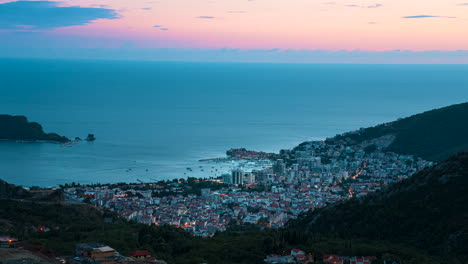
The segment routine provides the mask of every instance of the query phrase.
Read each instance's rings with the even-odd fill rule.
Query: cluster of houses
[[[303,251],[298,249],[292,249],[289,255],[283,255],[273,254],[269,255],[263,260],[267,263],[273,264],[290,263],[303,264],[314,263],[315,259],[313,254],[307,254]]]
[[[406,178],[432,163],[412,156],[381,151],[394,139],[390,136],[370,140],[357,145],[351,145],[344,141],[338,141],[332,144],[321,141],[308,142],[293,150],[282,151],[282,159],[277,159],[272,166],[259,170],[244,172],[240,169],[233,170],[231,175],[226,175],[221,178],[230,186],[214,191],[205,188],[200,195],[182,193],[177,182],[167,186],[169,195],[160,197],[161,189],[136,188],[124,190],[107,186],[90,187],[69,188],[65,190],[69,199],[86,198],[97,206],[118,212],[124,218],[148,224],[164,225],[166,224],[178,226],[198,236],[207,237],[224,230],[231,224],[261,224],[266,227],[277,228],[282,227],[286,222],[304,212],[346,199],[362,196],[380,189],[389,184]],[[249,154],[256,158],[272,153],[254,152],[243,149],[236,149],[228,151],[231,156],[240,157]]]
[[[283,176],[272,181],[297,182],[307,182],[311,184],[324,186],[328,184],[339,186],[348,179],[358,183],[369,183],[372,185],[384,185],[401,180],[428,166],[432,165],[432,163],[410,155],[401,155],[391,152],[386,152],[379,149],[390,144],[393,138],[391,137],[383,137],[364,142],[357,145],[349,145],[344,142],[338,142],[334,144],[325,143],[324,141],[315,141],[302,144],[300,148],[290,151],[285,151],[287,157],[289,155],[294,157],[294,163],[288,168],[281,166],[282,160],[278,160],[276,166],[274,165],[271,177],[278,176]],[[373,150],[368,150],[369,146],[374,146]],[[368,189],[368,191],[373,191],[376,189]],[[355,193],[360,194],[359,189]]]
[[[75,245],[75,256],[69,262],[73,264],[125,264],[129,263],[136,264],[165,264],[165,262],[157,259],[153,257],[149,251],[142,250],[131,252],[129,257],[123,256],[111,247],[103,243],[95,242],[91,242],[89,243],[81,243]]]
[[[267,160],[269,159],[278,157],[278,154],[274,153],[269,153],[256,151],[248,150],[244,148],[240,148],[238,149],[231,149],[226,152],[227,156],[231,159],[238,160]]]
[[[109,209],[117,212],[126,219],[148,224],[164,225],[166,224],[178,226],[196,235],[204,237],[211,236],[216,232],[226,230],[229,224],[255,224],[262,223],[267,227],[278,228],[284,225],[289,219],[296,218],[300,213],[305,212],[317,206],[323,206],[328,203],[332,203],[342,199],[340,195],[332,192],[331,188],[317,188],[309,186],[269,186],[269,191],[258,192],[244,191],[239,187],[234,186],[214,191],[207,189],[203,190],[202,195],[198,196],[192,194],[185,196],[181,194],[162,197],[154,197],[147,195],[147,191],[134,190],[139,196],[126,196],[125,191],[114,189],[107,189],[103,187],[86,190],[86,195],[94,195],[92,201],[100,207]],[[77,191],[73,188],[68,188],[67,193],[72,196]]]
[[[80,243],[75,245],[74,256],[72,257],[58,257],[54,260],[60,263],[81,264],[167,264],[164,260],[159,260],[146,250],[140,250],[129,253],[129,256],[123,256],[113,248],[103,243],[95,242],[88,243]],[[0,236],[0,248],[23,248],[24,245],[18,246],[19,240],[16,238],[9,236]]]
[[[270,264],[306,264],[320,262],[318,263],[333,264],[371,264],[378,259],[376,256],[356,256],[348,257],[350,256],[327,255],[323,255],[319,257],[313,254],[307,254],[303,251],[299,249],[292,249],[288,255],[285,254],[283,255],[272,254],[267,256],[263,261]],[[388,259],[384,260],[384,264],[400,264],[395,260]]]

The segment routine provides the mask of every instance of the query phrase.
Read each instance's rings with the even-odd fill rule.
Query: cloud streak
[[[379,3],[376,4],[367,6],[367,8],[376,8],[383,7],[383,5],[381,4],[377,4]]]
[[[211,16],[199,16],[196,18],[203,19],[214,19],[217,17]]]
[[[426,15],[417,15],[413,16],[405,16],[401,18],[408,19],[412,19],[429,18],[448,18],[453,19],[457,17],[447,16],[442,16]]]
[[[115,10],[106,8],[95,8],[74,6],[68,7],[61,6],[62,2],[42,1],[17,1],[0,4],[0,29],[18,29],[26,27],[32,30],[45,29],[52,29],[60,27],[66,27],[71,26],[84,25],[98,19],[116,19],[120,17]]]
[[[383,5],[378,3],[370,5],[365,6],[363,5],[349,4],[344,6],[346,7],[363,8],[370,8],[370,9],[374,8],[378,8],[383,7]],[[326,4],[335,4],[333,3],[323,3]]]

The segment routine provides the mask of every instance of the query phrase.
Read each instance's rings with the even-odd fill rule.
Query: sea
[[[74,182],[86,184],[124,182],[148,182],[167,179],[194,177],[216,177],[239,165],[231,163],[199,162],[200,159],[224,157],[227,149],[241,147],[254,150],[272,152],[291,148],[304,141],[324,139],[344,132],[375,125],[436,108],[468,101],[468,65],[411,65],[279,64],[207,63],[117,61],[15,59],[0,59],[0,114],[25,115],[30,120],[41,124],[46,132],[55,132],[70,138],[85,137],[91,132],[98,138],[93,142],[81,141],[69,147],[48,143],[0,142],[0,179],[26,187],[35,186],[49,187]]]

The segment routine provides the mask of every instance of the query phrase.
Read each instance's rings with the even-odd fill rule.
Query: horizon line
[[[133,62],[156,63],[182,63],[205,64],[279,64],[288,65],[286,64],[295,65],[442,65],[448,65],[446,66],[455,65],[468,65],[468,62],[434,62],[430,63],[424,62],[322,62],[299,62],[277,61],[226,61],[212,61],[208,60],[204,61],[200,60],[167,60],[145,59],[141,59],[131,58],[127,59],[123,58],[84,58],[62,57],[19,57],[14,56],[8,57],[0,56],[0,60],[31,60],[54,61],[65,61],[108,62]]]

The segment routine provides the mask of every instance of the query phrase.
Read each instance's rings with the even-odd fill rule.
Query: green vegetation
[[[36,141],[40,140],[47,141],[61,142],[65,142],[69,141],[69,139],[54,133],[45,133],[41,125],[35,122],[28,122],[27,118],[23,116],[0,115],[0,140],[15,140]]]
[[[33,187],[29,191],[19,186],[14,185],[6,182],[0,179],[0,199],[27,199],[31,201],[46,201],[50,202],[55,201],[63,201],[64,197],[62,192],[58,190],[56,191],[48,189],[42,189],[38,187]]]
[[[317,210],[304,215],[300,218],[289,223],[285,231],[290,242],[299,241],[313,244],[314,236],[323,235],[335,237],[343,240],[360,238],[364,241],[376,241],[375,249],[379,248],[381,243],[408,245],[417,248],[427,255],[440,257],[446,259],[445,263],[468,263],[468,252],[465,247],[468,243],[468,153],[461,153],[438,165],[420,172],[408,179],[395,184],[385,190],[374,193],[360,199],[354,199]],[[344,250],[346,246],[339,249]]]
[[[170,226],[151,226],[125,221],[117,217],[113,213],[100,211],[90,205],[73,205],[51,204],[5,200],[0,200],[0,233],[13,235],[32,245],[41,245],[53,251],[57,255],[72,255],[75,243],[95,241],[106,243],[125,255],[133,251],[142,249],[151,251],[155,256],[170,263],[227,263],[261,263],[267,254],[288,251],[292,248],[298,247],[307,251],[322,254],[336,253],[346,255],[374,255],[381,256],[388,253],[395,255],[409,263],[441,263],[413,248],[403,244],[369,239],[343,239],[335,236],[316,233],[312,235],[296,229],[272,230],[267,229],[262,231],[255,226],[235,227],[212,238],[203,239],[192,236],[181,229]],[[31,226],[46,226],[52,230],[48,232],[34,232]]]
[[[29,198],[31,197],[30,193],[26,191],[26,190],[19,186],[16,186],[12,184],[10,184],[0,179],[0,198],[20,199]]]
[[[327,142],[332,143],[338,140],[347,140],[353,143],[359,143],[366,140],[388,135],[395,135],[396,137],[387,150],[402,154],[411,154],[428,160],[439,161],[445,159],[451,155],[464,151],[468,151],[468,110],[468,103],[463,103],[429,111],[389,123],[383,124],[377,126],[359,130],[359,133],[346,133],[327,140]]]
[[[394,184],[386,189],[359,199],[354,199],[326,207],[303,215],[280,230],[263,229],[258,226],[230,226],[227,232],[217,234],[212,238],[204,239],[192,236],[183,230],[172,226],[151,226],[126,221],[109,212],[101,211],[90,205],[65,205],[60,203],[0,200],[0,234],[13,235],[30,244],[42,245],[60,255],[72,255],[74,243],[96,241],[107,243],[125,255],[134,250],[143,249],[151,251],[155,256],[171,263],[261,263],[266,254],[286,252],[292,248],[297,248],[320,255],[324,254],[357,255],[376,255],[380,260],[389,254],[408,263],[432,263],[455,264],[468,262],[466,247],[468,241],[468,153],[461,153],[434,167],[425,170],[404,181]],[[34,232],[32,226],[45,226],[51,228],[50,232]]]
[[[275,238],[268,235],[273,231],[263,232],[254,231],[242,233],[234,232],[223,233],[215,238],[205,239],[194,237],[183,230],[172,226],[150,226],[126,221],[116,217],[113,213],[100,211],[90,205],[75,205],[53,204],[0,200],[0,234],[14,235],[27,243],[42,245],[52,250],[58,255],[73,255],[74,243],[96,241],[106,243],[125,255],[132,251],[140,249],[150,250],[157,257],[165,260],[169,263],[200,263],[204,261],[211,263],[260,263],[266,252],[276,248],[274,244]],[[46,226],[52,230],[48,232],[34,232],[31,226]]]
[[[357,255],[376,255],[380,260],[389,254],[408,263],[448,263],[467,263],[468,259],[466,248],[468,241],[468,153],[462,153],[432,168],[427,169],[404,181],[394,184],[386,189],[359,199],[354,199],[326,207],[303,215],[280,230],[262,229],[257,226],[231,226],[227,231],[206,239],[194,237],[181,229],[170,226],[150,226],[122,220],[112,213],[99,210],[89,205],[71,205],[0,200],[0,233],[16,236],[30,244],[40,244],[60,255],[71,255],[75,243],[94,241],[104,242],[115,248],[124,255],[138,249],[150,250],[154,255],[171,263],[261,263],[266,254],[286,252],[292,248],[297,248],[320,255],[324,254]],[[52,229],[48,233],[33,232],[32,227],[41,225]]]
[[[4,200],[0,200],[0,233],[16,236],[27,243],[43,245],[58,255],[72,255],[74,243],[96,241],[107,243],[125,255],[137,249],[149,250],[157,257],[171,263],[260,263],[267,254],[285,252],[294,247],[317,254],[364,255],[376,255],[381,259],[387,255],[394,256],[406,263],[430,263],[457,264],[468,263],[468,253],[465,248],[468,243],[468,153],[461,153],[433,167],[420,172],[408,179],[390,186],[386,189],[363,197],[331,205],[303,215],[280,230],[261,229],[257,226],[230,226],[227,232],[217,234],[212,238],[204,239],[192,236],[181,229],[170,226],[151,226],[126,221],[109,212],[99,210],[89,205],[72,205]],[[395,139],[386,150],[404,154],[411,154],[430,160],[439,160],[456,152],[468,150],[468,102],[427,112],[386,124],[338,136],[327,141],[332,142],[340,140],[352,144],[387,135],[394,135]],[[200,194],[202,188],[222,188],[222,184],[191,179],[159,182],[160,188],[171,192]],[[40,225],[51,228],[50,233],[34,232],[31,227]],[[128,186],[121,187],[152,189],[157,187],[147,184]],[[23,190],[4,184],[4,189],[14,194]],[[0,132],[0,138],[11,139],[11,130]],[[376,145],[371,145],[364,151],[371,152],[376,151]],[[281,157],[289,158],[290,152],[283,152]],[[38,128],[38,124],[32,126],[36,132]],[[31,140],[22,136],[21,140]],[[295,149],[301,149],[303,143]]]

